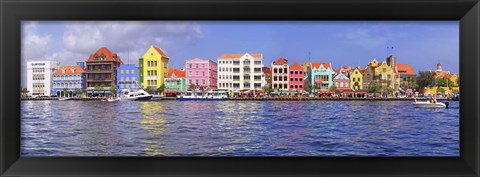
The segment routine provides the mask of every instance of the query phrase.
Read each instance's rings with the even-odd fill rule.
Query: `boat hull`
[[[184,101],[191,100],[197,100],[212,101],[216,101],[227,100],[227,98],[197,98],[181,97],[177,97],[176,100]]]
[[[423,108],[446,108],[446,105],[443,103],[436,103],[420,102],[416,102],[412,104],[414,107]]]
[[[152,96],[151,95],[149,96],[136,97],[130,98],[122,98],[119,100],[126,101],[146,101],[151,100]]]

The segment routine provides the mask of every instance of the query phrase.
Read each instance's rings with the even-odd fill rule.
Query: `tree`
[[[161,84],[159,88],[157,88],[157,92],[161,95],[164,91],[165,90],[165,86],[163,83],[162,86]]]
[[[271,84],[268,83],[261,89],[265,91],[265,93],[270,94],[272,91],[273,93],[273,90]]]
[[[98,92],[96,93],[100,93],[100,91],[103,91],[103,87],[99,85],[98,85],[94,87],[94,90]]]
[[[310,93],[312,91],[313,85],[309,82],[311,81],[306,80],[308,81],[305,81],[304,85],[304,89],[305,91]]]
[[[417,83],[420,88],[429,87],[431,87],[435,85],[435,80],[433,74],[433,72],[424,71],[420,71],[417,79]]]
[[[113,82],[112,82],[110,87],[109,90],[111,94],[112,95],[116,96],[117,90],[118,89],[115,83]]]
[[[333,85],[329,87],[329,90],[332,91],[336,90],[336,89],[335,85]]]
[[[377,83],[375,82],[370,82],[368,86],[368,89],[369,93],[377,93],[381,90],[380,89]]]
[[[154,94],[156,90],[153,86],[146,86],[148,87],[144,90],[150,94]]]
[[[24,98],[27,94],[28,92],[29,94],[29,90],[26,88],[22,88],[21,91],[22,98],[23,96]]]
[[[83,93],[83,91],[79,88],[75,88],[74,93],[74,94],[78,96],[79,95]]]
[[[63,88],[62,91],[63,89],[64,97],[68,97],[69,93],[69,89],[67,88]]]
[[[393,88],[389,87],[382,87],[381,90],[382,93],[387,94],[387,96],[393,94]]]
[[[437,89],[437,94],[439,92],[443,95],[444,95],[446,90],[445,89],[440,87],[440,88]]]
[[[194,84],[190,84],[189,87],[190,90],[194,90],[196,87],[196,85]]]

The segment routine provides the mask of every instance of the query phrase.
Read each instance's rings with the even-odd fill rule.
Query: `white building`
[[[47,96],[51,96],[52,86],[52,77],[53,75],[56,71],[58,67],[58,62],[54,61],[33,61],[31,62],[27,62],[27,88],[29,92],[29,94],[34,95],[40,96],[43,95]]]
[[[250,54],[247,53],[243,54],[225,54],[219,57],[217,62],[218,66],[218,90],[229,90],[233,91],[246,90],[259,90],[263,88],[264,82],[262,82],[262,69],[263,65],[262,58],[262,54]]]

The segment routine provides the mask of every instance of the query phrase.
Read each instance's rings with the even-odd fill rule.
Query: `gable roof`
[[[246,53],[244,54],[223,54],[223,55],[218,58],[220,59],[226,59],[235,58],[239,58],[245,55]],[[248,54],[254,58],[262,58],[262,54]]]
[[[169,58],[164,51],[160,48],[153,46],[151,47],[155,47],[154,48],[162,57]]]
[[[61,74],[80,74],[84,72],[84,70],[81,66],[75,65],[71,66],[60,66],[56,72],[54,74],[60,75]],[[75,70],[73,73],[71,70],[73,67]],[[65,69],[65,73],[62,72],[63,69]]]
[[[171,78],[173,74],[178,78],[186,77],[186,71],[173,68],[170,68],[168,71],[167,78]]]
[[[93,62],[95,58],[96,57],[101,56],[105,56],[105,61],[116,61],[120,63],[121,64],[123,64],[123,62],[120,58],[116,53],[112,53],[108,48],[104,47],[98,49],[95,53],[91,54],[87,60],[87,62]]]
[[[342,73],[338,73],[333,79],[333,80],[337,80],[340,79],[341,76],[345,77],[344,78],[344,80],[350,80],[346,75]]]
[[[299,70],[303,70],[303,68],[298,62],[294,62],[290,67],[290,70],[294,70],[292,69]]]
[[[324,69],[327,69],[331,67],[331,64],[329,63],[316,62],[312,62],[314,63],[311,63],[312,67],[312,69],[315,68],[320,68],[320,65],[322,65],[326,68]]]
[[[263,73],[269,75],[270,75],[271,71],[269,67],[263,67],[262,70]]]
[[[275,61],[272,63],[275,65],[283,65],[287,64],[288,66],[288,60],[282,57],[279,58]]]
[[[412,75],[416,75],[415,71],[413,70],[409,64],[397,64],[397,67],[398,71],[405,71],[405,73],[400,73],[403,74]]]

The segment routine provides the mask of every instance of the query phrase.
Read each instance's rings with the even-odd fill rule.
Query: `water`
[[[21,152],[22,156],[459,156],[459,102],[450,102],[449,109],[435,109],[413,108],[410,101],[178,101],[172,100],[137,102],[65,101],[21,101]]]

